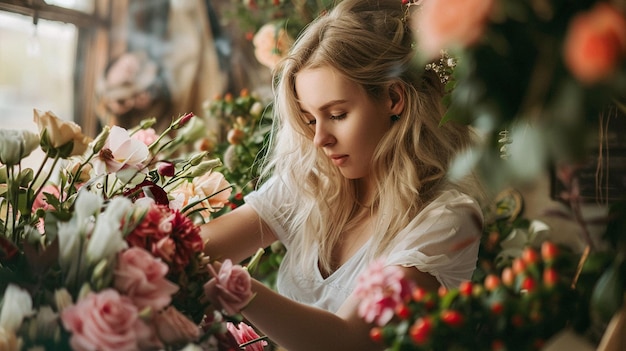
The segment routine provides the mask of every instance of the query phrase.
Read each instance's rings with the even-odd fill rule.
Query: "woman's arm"
[[[249,205],[242,205],[233,211],[216,218],[201,226],[201,235],[205,243],[204,252],[212,260],[217,260],[221,261],[228,259],[235,263],[240,262],[254,254],[259,248],[263,248],[268,246],[276,240],[276,236],[272,231]]]
[[[369,337],[370,326],[354,313],[349,316],[343,317],[318,308],[304,305],[282,296],[254,279],[252,289],[257,294],[242,312],[243,316],[272,340],[282,347],[290,351],[317,351],[321,350],[328,351],[338,350],[343,351],[357,350],[362,351],[383,349],[382,345],[375,344]],[[352,311],[356,311],[356,305],[353,306]]]
[[[369,336],[369,332],[373,325],[365,322],[357,313],[360,300],[352,296],[348,298],[336,314],[313,307],[301,304],[280,295],[268,288],[260,282],[253,280],[252,291],[257,294],[242,312],[244,316],[271,339],[290,351],[304,351],[309,350],[316,351],[383,350],[383,346],[372,341]],[[436,291],[440,285],[433,276],[412,268],[402,268],[406,277],[429,291]]]

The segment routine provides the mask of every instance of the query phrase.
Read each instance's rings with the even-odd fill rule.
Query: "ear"
[[[405,93],[404,86],[399,83],[392,83],[389,87],[390,110],[390,114],[395,115],[399,115],[403,112],[405,105]]]

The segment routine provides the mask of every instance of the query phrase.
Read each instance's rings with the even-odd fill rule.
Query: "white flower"
[[[21,160],[29,155],[34,150],[39,146],[39,138],[36,133],[26,130],[10,130],[0,129],[0,163],[9,166],[17,165]]]
[[[128,198],[122,197],[114,197],[107,206],[106,210],[98,216],[94,230],[90,239],[87,245],[87,256],[90,263],[96,263],[103,259],[108,259],[128,246],[123,237],[121,230],[122,218],[128,213],[132,211],[132,203]]]
[[[90,233],[93,227],[94,216],[99,212],[103,202],[102,198],[96,194],[86,191],[79,193],[75,203],[75,211],[69,222],[58,222],[59,254],[59,262],[62,269],[68,279],[74,279],[82,276],[85,272],[86,267],[78,257],[84,257],[79,254],[82,249],[82,244],[88,233]]]
[[[28,292],[13,284],[9,284],[4,293],[4,296],[2,304],[2,308],[0,311],[0,327],[8,331],[16,331],[20,326],[24,318],[34,314],[32,298]]]

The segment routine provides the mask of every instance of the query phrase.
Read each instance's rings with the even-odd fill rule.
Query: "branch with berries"
[[[564,328],[575,323],[578,309],[582,307],[579,303],[579,292],[571,285],[576,266],[576,257],[550,241],[545,241],[539,250],[529,246],[524,249],[521,256],[513,260],[511,265],[503,268],[499,274],[490,273],[480,282],[463,282],[459,288],[449,289],[441,288],[436,293],[408,283],[402,275],[393,274],[394,266],[385,267],[385,282],[378,280],[377,284],[371,284],[371,277],[382,276],[374,272],[382,270],[376,264],[363,274],[357,289],[362,301],[358,312],[369,322],[375,322],[369,334],[373,340],[386,346],[388,350],[537,350],[551,337]],[[397,287],[409,285],[409,289]]]

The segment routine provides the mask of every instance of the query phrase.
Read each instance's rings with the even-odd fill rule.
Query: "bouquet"
[[[82,134],[81,128],[73,122],[63,121],[52,113],[35,110],[34,119],[39,128],[40,134],[21,130],[0,130],[0,297],[0,348],[12,350],[36,347],[47,349],[99,350],[178,349],[186,346],[217,350],[235,347],[242,342],[240,318],[223,314],[213,309],[203,295],[203,284],[211,279],[199,225],[208,221],[228,203],[232,188],[221,173],[215,170],[222,162],[205,151],[177,154],[179,146],[189,144],[187,129],[195,115],[189,113],[174,119],[163,133],[157,134],[151,127],[156,120],[150,118],[131,130],[106,126],[94,140]],[[22,161],[39,146],[46,156],[37,170],[22,167]]]

